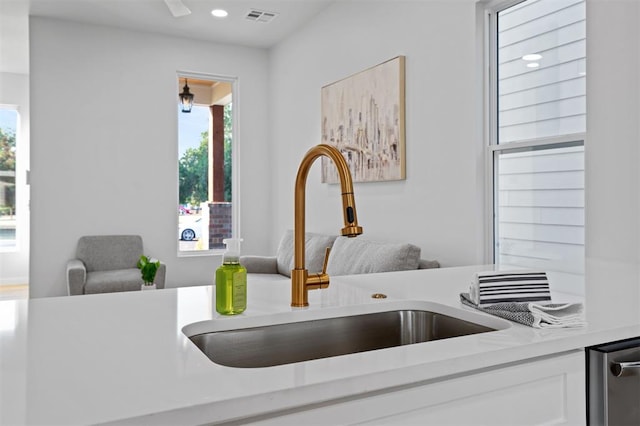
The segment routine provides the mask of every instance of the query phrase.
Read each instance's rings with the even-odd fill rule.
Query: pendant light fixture
[[[190,93],[186,77],[185,80],[185,85],[183,89],[183,92],[179,94],[180,101],[183,114],[184,113],[190,113],[193,105],[194,95]]]

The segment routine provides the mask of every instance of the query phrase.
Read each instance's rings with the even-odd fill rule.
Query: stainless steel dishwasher
[[[614,342],[588,348],[586,353],[587,361],[587,384],[588,424],[592,426],[640,426],[640,337],[622,341]]]

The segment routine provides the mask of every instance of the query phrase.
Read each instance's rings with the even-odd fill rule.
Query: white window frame
[[[239,130],[240,92],[239,81],[238,77],[179,70],[176,73],[176,94],[180,89],[178,86],[178,79],[182,77],[194,79],[217,81],[223,82],[231,84],[232,90],[233,105],[232,122],[232,180],[232,238],[241,238],[241,231],[240,218],[241,214],[240,197],[240,134]],[[190,251],[180,251],[179,242],[176,238],[176,249],[178,257],[218,256],[225,252],[225,249],[196,250]],[[179,195],[179,168],[177,168],[176,182],[175,192],[177,201]],[[175,230],[179,227],[179,219],[176,213]],[[178,152],[176,148],[176,165],[179,163]],[[178,133],[179,129],[176,125],[176,142],[178,139]]]
[[[484,51],[485,65],[484,69],[488,78],[484,78],[485,86],[485,121],[486,125],[485,136],[485,221],[485,258],[490,263],[496,263],[497,208],[496,185],[499,170],[497,164],[498,156],[502,153],[521,151],[526,149],[545,148],[570,146],[579,144],[586,145],[586,132],[565,135],[498,144],[498,90],[497,55],[498,48],[497,41],[497,25],[498,13],[526,0],[494,0],[485,2],[484,21]]]

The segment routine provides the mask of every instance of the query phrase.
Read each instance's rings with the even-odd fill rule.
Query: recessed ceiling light
[[[527,54],[523,56],[522,59],[526,61],[534,61],[538,60],[542,58],[542,55],[538,54]]]
[[[228,16],[228,12],[226,10],[220,9],[215,9],[211,11],[211,14],[215,17],[219,18],[223,18]]]
[[[526,66],[530,68],[535,68],[539,67],[539,63],[535,62],[530,62],[532,63],[528,63]]]

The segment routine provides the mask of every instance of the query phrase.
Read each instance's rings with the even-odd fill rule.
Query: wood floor
[[[0,285],[0,301],[5,300],[27,299],[29,294],[28,285],[26,284],[19,284],[15,285]]]

